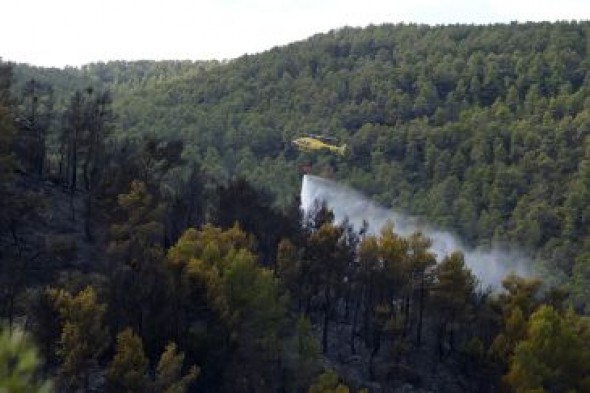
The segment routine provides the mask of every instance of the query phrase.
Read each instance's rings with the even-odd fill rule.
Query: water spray
[[[301,202],[304,212],[308,212],[313,208],[315,201],[325,202],[334,214],[336,223],[340,223],[346,219],[357,230],[361,228],[364,221],[369,225],[368,229],[369,233],[378,234],[383,226],[389,222],[393,223],[395,232],[403,236],[407,236],[419,230],[432,240],[432,251],[436,254],[438,262],[453,251],[460,251],[464,254],[466,264],[481,282],[484,287],[499,289],[503,278],[508,274],[512,273],[525,277],[531,276],[530,260],[518,251],[502,249],[498,247],[473,249],[465,246],[456,236],[446,231],[440,230],[426,224],[416,218],[391,209],[387,209],[379,205],[359,192],[330,180],[311,175],[304,175],[301,191]]]

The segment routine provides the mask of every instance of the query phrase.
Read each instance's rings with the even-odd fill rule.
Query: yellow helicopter
[[[339,146],[328,143],[327,141],[334,140],[336,138],[314,135],[310,135],[298,138],[293,140],[292,143],[296,148],[303,151],[311,152],[321,150],[327,150],[333,153],[343,156],[346,154],[347,147],[346,144]]]

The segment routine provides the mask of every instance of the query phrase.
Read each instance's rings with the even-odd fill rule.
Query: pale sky
[[[590,20],[590,0],[332,0],[2,0],[2,21],[0,25],[0,57],[7,60],[45,66],[77,66],[91,62],[114,60],[163,59],[182,59],[199,60],[235,58],[245,53],[257,53],[273,47],[304,39],[314,34],[345,26],[363,26],[388,22],[411,22],[433,24],[466,23],[482,24],[495,22],[557,20]]]

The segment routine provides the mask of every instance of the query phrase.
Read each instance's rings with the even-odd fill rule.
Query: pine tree
[[[19,155],[27,172],[39,177],[44,176],[49,168],[46,167],[47,155],[47,138],[50,128],[53,115],[53,91],[50,85],[31,79],[25,83],[23,90],[18,120],[19,136]]]
[[[257,266],[256,256],[251,250],[253,243],[251,238],[236,226],[227,231],[207,225],[199,231],[190,228],[180,238],[176,245],[169,250],[166,263],[172,271],[180,291],[175,296],[182,326],[196,320],[205,324],[215,335],[205,335],[203,345],[227,356],[225,384],[233,391],[259,390],[275,385],[278,374],[277,361],[281,353],[280,331],[285,317],[285,298],[281,293],[278,281],[270,270]]]
[[[0,191],[4,197],[0,199],[0,219],[6,213],[3,208],[6,201],[6,189],[7,183],[12,179],[16,165],[15,156],[13,150],[14,138],[16,134],[16,130],[14,126],[14,122],[13,105],[10,90],[12,75],[12,69],[10,65],[5,63],[0,62],[0,187]]]
[[[490,348],[491,355],[503,365],[507,365],[510,358],[511,357],[518,342],[524,338],[526,333],[526,325],[529,318],[539,305],[541,300],[540,295],[542,282],[537,279],[528,279],[509,274],[502,282],[505,292],[499,295],[498,302],[502,312],[503,325],[503,329],[494,339]]]
[[[196,380],[200,372],[199,368],[193,365],[185,375],[182,374],[184,358],[184,353],[179,353],[175,344],[170,342],[166,347],[159,360],[156,371],[156,378],[153,386],[154,392],[169,393],[185,393],[193,382]]]
[[[61,381],[66,389],[88,388],[90,370],[97,365],[97,361],[108,345],[109,339],[108,332],[103,323],[103,319],[106,309],[106,305],[98,303],[97,295],[92,287],[88,287],[74,295],[62,289],[54,289],[49,292],[54,300],[55,306],[59,312],[62,324],[58,350],[58,354],[61,359],[61,363],[59,371]]]
[[[120,392],[124,391],[130,393],[136,392],[140,393],[145,391],[147,384],[147,380],[146,373],[149,362],[144,352],[142,341],[129,327],[118,334],[117,339],[115,356],[109,365],[106,372],[107,386],[107,391]]]
[[[433,297],[432,299],[433,307],[436,311],[438,321],[437,325],[438,352],[441,359],[447,354],[446,345],[453,351],[455,348],[455,335],[458,330],[459,324],[467,321],[470,316],[473,297],[477,282],[476,278],[465,265],[463,253],[455,252],[445,258],[437,267],[436,276],[436,280],[433,287]]]
[[[532,314],[528,322],[526,339],[518,343],[510,362],[510,368],[503,380],[516,392],[585,392],[590,391],[590,347],[586,341],[587,337],[581,336],[575,329],[582,323],[572,312],[562,316],[550,306],[543,305]]]
[[[421,343],[422,334],[423,315],[427,290],[431,285],[432,275],[428,273],[429,269],[436,264],[436,259],[434,254],[429,251],[432,244],[431,240],[426,237],[422,233],[418,232],[413,234],[408,238],[409,248],[409,266],[411,277],[410,276],[411,283],[414,287],[412,291],[417,292],[418,302],[418,319],[416,331],[416,343],[419,347]],[[409,317],[409,305],[406,311],[406,321]]]
[[[142,338],[149,354],[155,351],[160,338],[164,336],[168,326],[164,322],[168,316],[166,307],[169,288],[164,278],[163,227],[162,223],[163,207],[142,181],[132,181],[129,192],[118,196],[118,201],[120,216],[119,222],[111,225],[111,239],[108,250],[114,264],[109,272],[112,278],[111,305],[118,327],[131,326]]]
[[[345,250],[346,244],[344,238],[344,227],[334,225],[330,223],[326,223],[321,226],[309,236],[306,252],[306,257],[310,266],[311,275],[315,277],[317,295],[321,296],[322,302],[323,323],[322,326],[322,353],[328,352],[328,340],[329,322],[332,315],[335,299],[345,276],[346,265],[349,261]]]

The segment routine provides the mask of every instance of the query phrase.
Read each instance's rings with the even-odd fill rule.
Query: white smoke
[[[433,228],[420,222],[415,218],[380,206],[355,190],[326,179],[310,175],[304,175],[301,193],[301,202],[303,210],[307,213],[313,208],[315,201],[324,201],[334,214],[336,222],[342,222],[346,218],[355,229],[360,229],[364,221],[369,224],[368,232],[377,234],[386,223],[393,222],[396,233],[407,236],[419,230],[432,240],[432,250],[436,255],[439,261],[453,251],[462,251],[465,257],[465,262],[471,270],[479,279],[484,287],[490,287],[496,290],[500,288],[502,279],[507,275],[512,273],[525,277],[531,277],[530,260],[517,251],[509,251],[494,247],[490,249],[470,249],[464,246],[457,237],[447,232]]]

